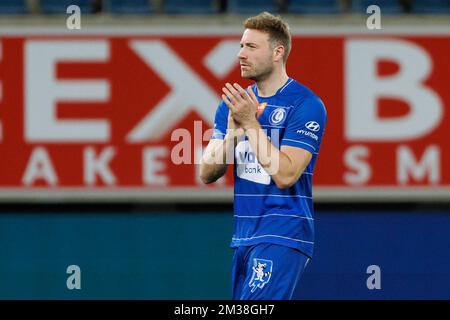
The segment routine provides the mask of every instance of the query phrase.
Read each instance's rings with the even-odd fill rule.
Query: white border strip
[[[0,202],[11,202],[19,200],[34,202],[59,202],[63,201],[76,202],[116,202],[127,201],[150,202],[173,202],[176,200],[187,202],[215,202],[219,201],[230,202],[233,200],[233,188],[198,188],[190,187],[184,188],[178,187],[162,189],[144,188],[120,188],[110,189],[74,187],[62,187],[53,189],[14,188],[0,188]]]
[[[57,189],[0,188],[0,202],[14,202],[19,200],[30,202],[65,202],[88,202],[92,201],[105,202],[135,201],[140,202],[169,202],[180,201],[189,203],[196,202],[210,203],[220,201],[233,203],[233,188],[174,188],[159,189],[143,188],[122,188],[112,189],[72,188],[62,187]],[[348,187],[314,187],[314,202],[394,202],[398,201],[443,202],[450,202],[450,186],[444,186],[440,188],[398,188],[390,186],[386,187],[381,186],[377,187],[356,188]]]
[[[243,28],[239,26],[211,26],[206,24],[203,26],[165,26],[163,24],[156,26],[151,25],[143,26],[120,26],[119,29],[117,25],[103,26],[84,25],[81,30],[69,30],[63,26],[32,27],[28,26],[24,27],[16,26],[0,26],[0,36],[7,35],[67,35],[72,36],[95,35],[122,35],[139,36],[143,35],[150,36],[172,36],[223,35],[234,35],[241,36]],[[373,36],[382,35],[450,35],[450,25],[444,25],[420,26],[412,25],[392,26],[384,26],[384,28],[379,30],[369,30],[364,26],[315,26],[311,27],[299,26],[294,26],[290,29],[293,35],[311,36],[346,35],[360,34]]]

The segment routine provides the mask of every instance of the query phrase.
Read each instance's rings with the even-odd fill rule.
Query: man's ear
[[[274,61],[278,61],[283,60],[283,55],[284,57],[285,50],[284,46],[280,45],[279,45],[274,48]]]

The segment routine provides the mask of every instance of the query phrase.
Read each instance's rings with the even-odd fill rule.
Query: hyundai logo
[[[320,130],[320,126],[319,123],[318,123],[314,121],[310,121],[305,124],[305,126],[306,128],[314,132],[316,132]]]

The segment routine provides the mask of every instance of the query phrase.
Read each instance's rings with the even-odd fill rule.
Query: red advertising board
[[[101,33],[65,36],[44,32],[0,34],[0,198],[118,198],[122,196],[140,199],[229,199],[233,185],[231,169],[220,183],[206,187],[198,180],[196,172],[202,146],[207,144],[222,85],[227,82],[250,83],[241,78],[236,56],[239,49],[239,32],[202,34],[198,32],[174,34],[131,33],[123,34]],[[355,200],[362,197],[385,196],[397,197],[450,198],[450,148],[447,144],[450,134],[450,60],[450,32],[431,33],[324,33],[294,34],[292,51],[287,64],[288,74],[309,87],[321,97],[327,107],[328,121],[314,177],[315,192],[318,199],[341,198]]]

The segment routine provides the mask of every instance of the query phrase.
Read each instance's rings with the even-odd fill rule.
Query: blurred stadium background
[[[294,47],[288,62],[288,73],[322,96],[328,111],[328,124],[315,175],[316,253],[304,276],[297,299],[450,299],[450,150],[447,142],[450,135],[450,0],[371,1],[359,0],[292,0],[288,1],[224,0],[218,1],[144,0],[0,0],[0,299],[230,299],[230,284],[232,212],[232,170],[215,186],[204,186],[197,180],[195,161],[201,153],[202,134],[210,128],[223,82],[241,81],[236,59],[244,17],[264,11],[281,14],[291,25]],[[367,30],[367,7],[372,4],[380,6],[382,30]],[[66,7],[74,4],[81,8],[81,30],[68,30]],[[70,264],[81,268],[81,289],[68,290],[66,283]],[[368,289],[373,265],[380,267],[381,289]],[[180,141],[189,145],[190,152],[179,154]],[[174,153],[190,163],[174,163]],[[191,134],[190,140],[181,140],[184,134]]]

